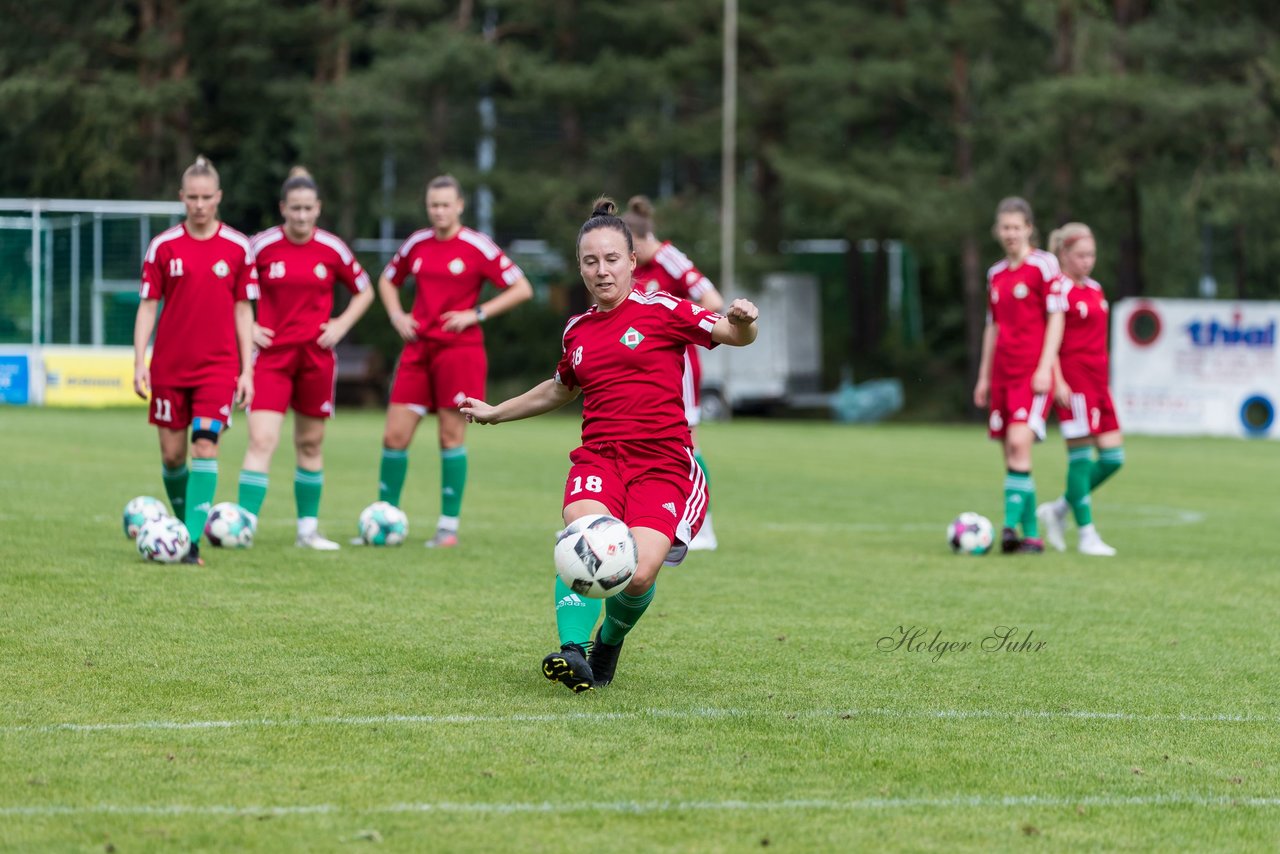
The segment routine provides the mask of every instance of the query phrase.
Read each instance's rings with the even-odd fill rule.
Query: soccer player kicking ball
[[[1091,493],[1124,464],[1123,440],[1109,388],[1109,366],[1108,351],[1109,305],[1100,284],[1089,277],[1096,261],[1096,241],[1087,224],[1070,223],[1050,234],[1049,247],[1059,259],[1065,278],[1065,329],[1056,369],[1055,408],[1069,456],[1065,494],[1038,507],[1038,516],[1049,544],[1059,551],[1065,550],[1065,521],[1069,509],[1073,514],[1079,531],[1079,553],[1093,556],[1113,556],[1117,551],[1102,540],[1092,521]]]
[[[346,244],[338,237],[316,226],[321,210],[317,184],[305,168],[295,167],[282,187],[280,209],[285,222],[251,238],[262,289],[254,330],[256,399],[248,417],[249,441],[240,475],[238,503],[256,518],[266,497],[270,462],[278,443],[287,408],[295,409],[294,439],[296,455],[294,490],[297,518],[296,546],[325,551],[337,550],[339,545],[318,533],[318,514],[323,484],[323,444],[326,419],[334,415],[335,354],[333,350],[373,302],[370,278]],[[354,296],[341,314],[332,318],[334,284],[340,281]]]
[[[1003,552],[1043,553],[1043,541],[1039,538],[1034,487],[1031,472],[1033,440],[1043,441],[1053,379],[1053,367],[1062,337],[1064,308],[1058,262],[1052,254],[1033,248],[1034,222],[1030,205],[1020,197],[1002,199],[997,208],[994,232],[1007,256],[988,270],[988,318],[983,337],[980,366],[973,397],[976,406],[989,408],[989,436],[1002,442],[1006,472],[1004,492],[1005,512],[1001,546]],[[1018,536],[1017,526],[1022,525],[1023,539]]]
[[[703,519],[707,501],[705,478],[694,459],[682,398],[685,348],[690,344],[746,346],[757,338],[757,307],[745,299],[735,300],[723,316],[664,293],[646,295],[632,287],[636,260],[632,234],[610,199],[601,198],[579,232],[577,248],[581,277],[596,305],[568,321],[562,339],[562,356],[554,376],[523,394],[494,406],[469,397],[460,409],[468,420],[486,425],[545,414],[584,394],[582,445],[573,451],[563,499],[563,520],[567,524],[587,514],[609,514],[626,522],[638,546],[638,568],[627,589],[604,602],[605,617],[592,642],[592,631],[601,613],[601,600],[579,597],[556,576],[554,599],[560,649],[542,659],[543,675],[579,692],[612,682],[623,640],[651,604],[660,567],[680,564]]]
[[[158,428],[165,488],[176,517],[182,518],[191,536],[191,550],[183,562],[204,565],[197,548],[216,491],[219,435],[230,426],[232,407],[247,407],[253,400],[254,388],[251,363],[253,311],[250,301],[258,298],[258,280],[249,238],[217,220],[221,194],[218,172],[203,155],[184,171],[180,196],[186,208],[186,220],[152,239],[144,259],[140,295],[134,333],[135,367],[134,392],[144,399],[150,398],[149,421]],[[146,362],[146,348],[154,329],[156,336],[149,369]],[[191,427],[191,464],[188,470],[187,427]],[[161,300],[164,308],[156,323]]]
[[[724,299],[711,281],[695,267],[687,257],[669,241],[659,241],[654,235],[652,202],[646,196],[634,196],[628,202],[627,211],[621,216],[633,233],[638,264],[634,274],[635,287],[646,293],[660,291],[692,301],[703,308],[717,312],[723,308]],[[700,448],[696,429],[700,419],[701,381],[701,364],[697,347],[690,344],[686,349],[683,394],[686,416],[689,426],[695,458],[709,486],[710,478]],[[703,524],[690,546],[690,550],[715,550],[718,544],[712,523],[711,509],[708,505]]]
[[[532,296],[532,287],[523,273],[490,238],[461,224],[464,201],[459,183],[450,175],[433,178],[427,186],[426,208],[433,227],[415,232],[406,240],[384,270],[378,284],[379,295],[398,334],[406,342],[396,370],[387,413],[379,475],[379,500],[399,506],[408,464],[408,448],[419,422],[430,410],[437,413],[441,464],[441,512],[434,537],[425,543],[429,547],[457,546],[460,511],[467,477],[466,421],[457,408],[467,397],[484,398],[488,363],[480,325],[487,319],[504,313]],[[417,281],[412,312],[402,310],[398,289],[410,275]],[[482,304],[477,301],[486,279],[503,292]]]

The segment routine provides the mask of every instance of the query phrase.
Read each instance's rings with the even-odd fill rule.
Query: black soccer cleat
[[[592,689],[595,684],[591,667],[588,663],[584,650],[580,645],[573,643],[562,645],[560,650],[547,655],[542,662],[542,673],[549,681],[559,681],[575,693],[581,693]]]
[[[1003,554],[1019,552],[1022,542],[1014,528],[1006,527],[1002,529],[1001,540],[1001,550]]]
[[[205,563],[199,555],[199,551],[198,544],[192,543],[190,548],[188,554],[181,559],[180,564],[186,564],[204,567]]]
[[[1024,538],[1020,544],[1018,550],[1021,553],[1039,554],[1044,552],[1045,548],[1043,540],[1038,538]]]
[[[602,641],[600,632],[598,631],[587,660],[594,678],[594,685],[603,686],[610,684],[613,680],[622,643],[615,645],[607,644]]]

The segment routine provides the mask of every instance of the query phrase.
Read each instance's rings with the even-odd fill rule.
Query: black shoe
[[[1043,553],[1045,549],[1043,540],[1038,538],[1026,538],[1021,541],[1018,550],[1021,553],[1029,553],[1038,554]]]
[[[1006,554],[1010,553],[1019,552],[1022,542],[1014,528],[1007,527],[1002,529],[1001,540],[1001,551]]]
[[[200,558],[198,544],[193,542],[187,555],[183,557],[179,563],[200,566],[205,566],[205,562]]]
[[[600,632],[598,631],[587,660],[594,678],[594,685],[599,686],[609,685],[613,680],[622,643],[615,645],[607,644],[602,641]]]
[[[560,682],[577,694],[593,689],[594,683],[592,671],[582,647],[574,642],[562,646],[560,651],[551,653],[544,658],[542,664],[542,671],[547,680]]]

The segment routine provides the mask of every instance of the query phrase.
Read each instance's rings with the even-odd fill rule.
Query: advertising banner
[[[34,372],[32,355],[34,351],[29,348],[6,348],[0,348],[0,404],[21,405],[37,403],[32,389]]]
[[[1276,423],[1276,405],[1280,398],[1280,362],[1277,358],[1277,329],[1280,324],[1280,302],[1244,302],[1162,299],[1127,299],[1117,304],[1112,310],[1112,390],[1122,430],[1132,433],[1175,435],[1220,435],[1280,439],[1280,427]]]
[[[137,397],[133,391],[133,350],[128,347],[83,348],[79,347],[46,347],[41,350],[45,379],[44,403],[50,406],[76,406],[93,407],[127,405],[145,406],[146,402]]]

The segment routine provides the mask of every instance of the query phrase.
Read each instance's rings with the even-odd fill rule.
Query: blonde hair
[[[1050,252],[1059,257],[1072,248],[1076,242],[1085,237],[1092,238],[1093,234],[1090,228],[1085,224],[1077,222],[1070,222],[1056,229],[1049,235],[1048,246]]]
[[[196,157],[195,161],[184,170],[182,177],[183,184],[185,185],[186,180],[193,177],[210,177],[214,180],[216,185],[220,186],[220,180],[218,172],[210,160],[202,154]]]
[[[286,180],[282,185],[281,194],[281,201],[285,200],[289,192],[300,189],[311,190],[319,196],[319,187],[307,169],[301,165],[295,165],[290,171]]]

